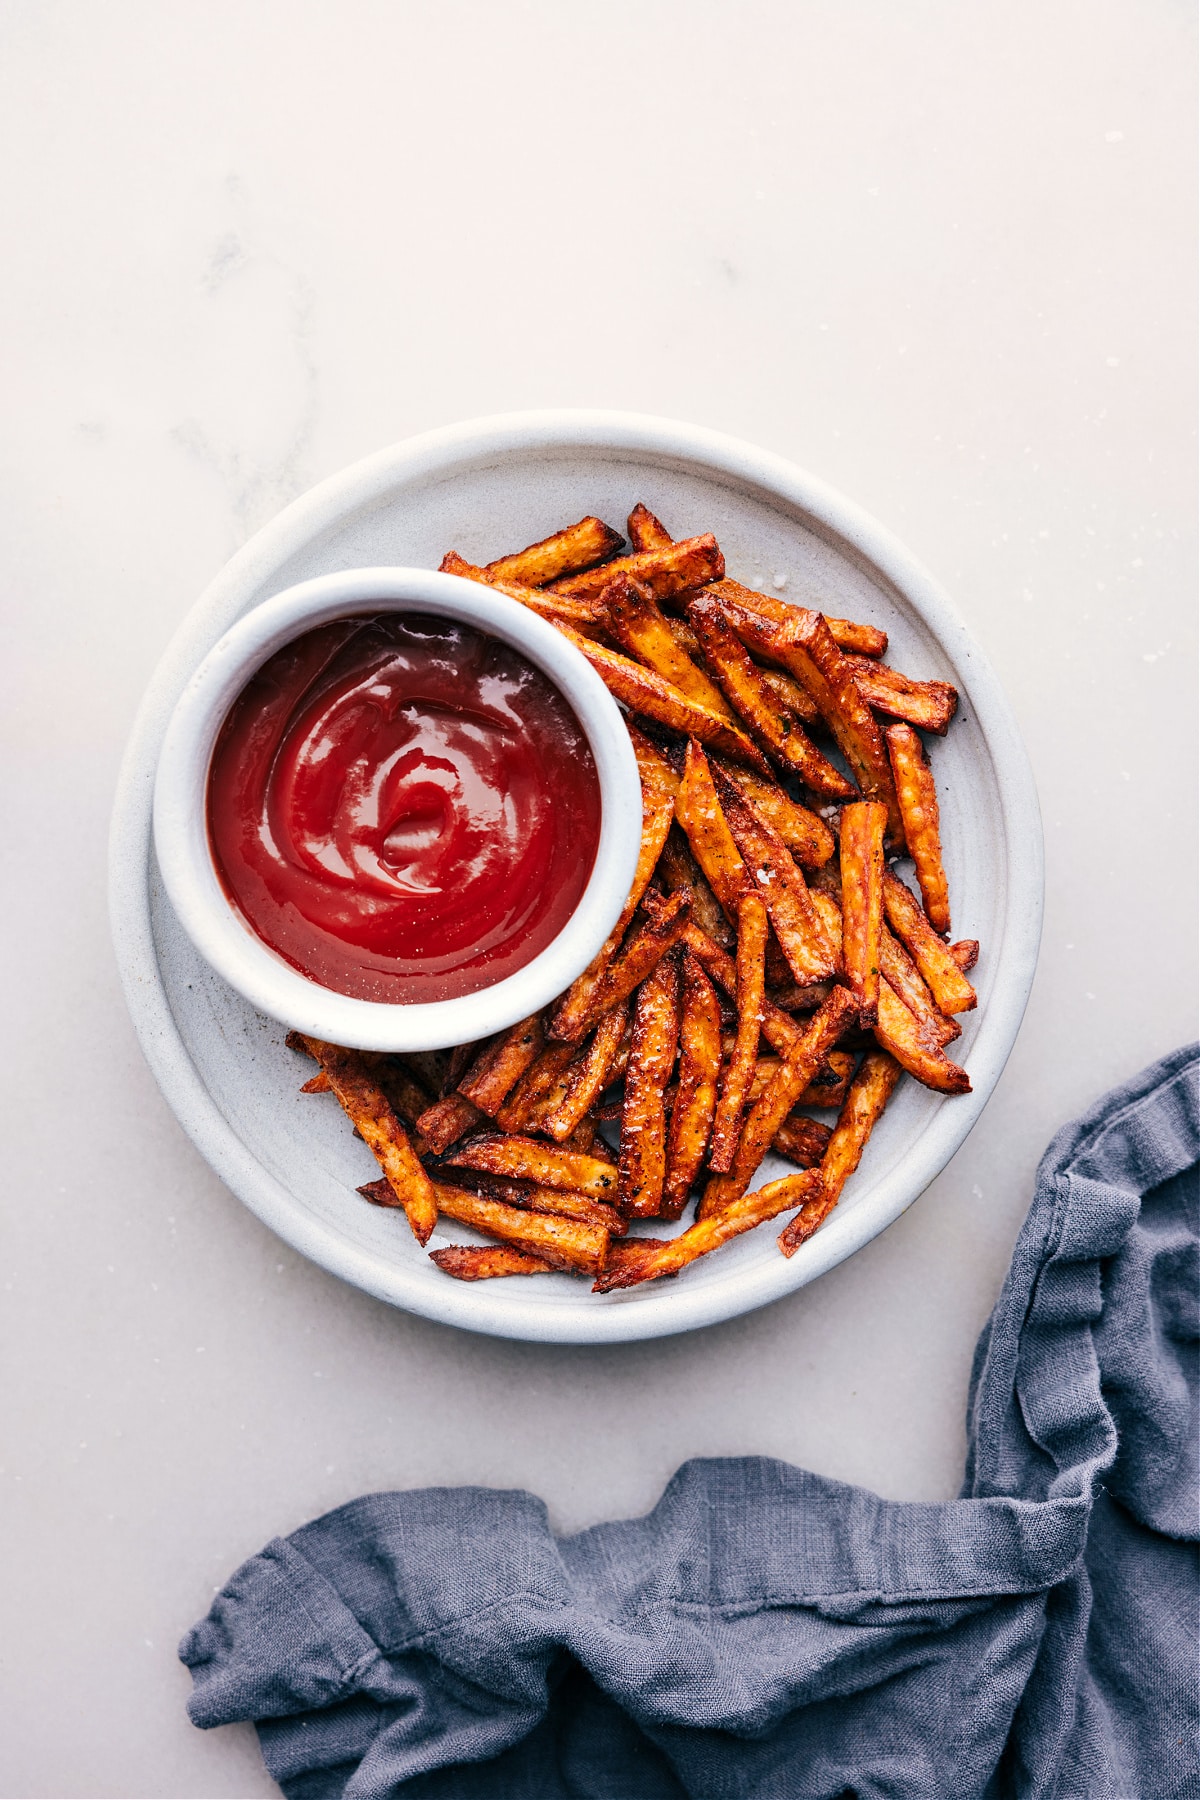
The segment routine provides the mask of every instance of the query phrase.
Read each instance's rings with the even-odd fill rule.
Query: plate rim
[[[543,409],[467,420],[400,440],[345,467],[293,500],[230,558],[189,609],[161,655],[135,715],[116,785],[109,839],[109,916],[118,970],[138,1042],[168,1104],[206,1162],[251,1211],[301,1254],[381,1300],[444,1324],[521,1341],[589,1343],[629,1342],[676,1334],[745,1314],[804,1286],[881,1234],[928,1187],[963,1143],[993,1091],[1018,1036],[1038,962],[1044,897],[1043,842],[1037,789],[1012,708],[995,672],[938,582],[892,533],[852,500],[781,456],[706,427],[635,413],[602,409]],[[887,582],[934,634],[963,675],[995,772],[1006,846],[1007,894],[997,958],[1005,957],[1005,988],[993,989],[971,1048],[972,1093],[939,1110],[912,1153],[903,1182],[895,1170],[879,1182],[872,1207],[835,1215],[793,1258],[742,1271],[736,1280],[690,1290],[681,1284],[618,1305],[570,1300],[501,1306],[482,1288],[453,1283],[409,1292],[409,1271],[381,1261],[299,1206],[218,1109],[175,1024],[155,948],[151,911],[151,809],[158,750],[176,695],[213,640],[212,632],[239,596],[353,510],[360,512],[399,483],[512,453],[573,450],[637,454],[758,488],[796,507]]]

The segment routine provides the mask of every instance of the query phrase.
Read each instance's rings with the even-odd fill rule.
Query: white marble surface
[[[270,1537],[368,1488],[463,1481],[532,1487],[562,1530],[647,1508],[686,1455],[766,1451],[901,1498],[948,1497],[959,1480],[969,1353],[1002,1278],[1039,1154],[1058,1123],[1194,1031],[1193,672],[1194,490],[1194,12],[1172,0],[948,0],[646,5],[182,0],[9,0],[0,10],[0,160],[6,271],[1,289],[5,1002],[2,1463],[5,1648],[0,1675],[0,1792],[7,1796],[274,1794],[248,1728],[195,1733],[173,1645],[233,1567]],[[1045,810],[1049,893],[1042,965],[1024,1030],[991,1107],[953,1164],[903,1220],[849,1264],[769,1311],[688,1338],[615,1350],[537,1348],[470,1337],[393,1312],[296,1260],[222,1189],[185,1141],[140,1059],[116,984],[104,908],[104,840],[115,769],[138,696],[173,628],[211,575],[254,528],[310,483],[380,444],[458,418],[530,405],[620,406],[709,423],[784,453],[862,501],[942,578],[1006,681],[1033,759]]]

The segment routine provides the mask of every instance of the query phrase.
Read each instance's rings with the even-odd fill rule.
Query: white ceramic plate
[[[1011,1052],[1033,977],[1042,925],[1042,845],[1036,790],[1016,725],[998,682],[938,585],[888,533],[853,505],[781,459],[700,428],[633,415],[588,411],[503,415],[420,436],[366,459],[297,500],[232,559],[190,613],[156,672],[136,721],[119,784],[111,838],[111,914],[116,950],[130,1010],[145,1054],[180,1122],[216,1172],[251,1209],[296,1249],[365,1290],[414,1312],[476,1331],[539,1341],[610,1342],[665,1335],[729,1318],[782,1296],[839,1263],[893,1222],[945,1166],[980,1114]],[[890,661],[914,675],[952,680],[962,703],[946,739],[933,748],[956,937],[977,937],[984,946],[975,976],[980,1000],[953,1052],[969,1068],[974,1092],[947,1100],[904,1080],[833,1215],[790,1261],[779,1255],[772,1227],[742,1236],[673,1279],[601,1297],[567,1275],[460,1284],[442,1275],[413,1240],[402,1214],[369,1207],[354,1190],[378,1171],[331,1097],[298,1096],[310,1067],[284,1047],[282,1027],[253,1011],[200,960],[167,903],[151,847],[151,799],[158,751],[169,715],[186,679],[229,625],[250,607],[296,581],[346,567],[398,564],[435,567],[449,547],[482,563],[592,511],[619,527],[639,499],[678,537],[713,530],[732,574],[749,585],[886,628]],[[454,1226],[436,1231],[430,1247],[472,1235]],[[788,1166],[770,1157],[762,1181]]]

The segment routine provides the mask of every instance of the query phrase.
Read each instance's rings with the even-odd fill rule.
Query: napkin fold
[[[290,1800],[684,1800],[994,1800],[1179,1800],[1197,1795],[1198,1182],[1200,1053],[1195,1046],[1167,1057],[1059,1132],[1044,1158],[1006,1283],[976,1352],[968,1411],[969,1456],[961,1498],[946,1505],[901,1505],[767,1458],[715,1459],[684,1464],[650,1515],[556,1539],[541,1501],[523,1492],[441,1489],[368,1495],[269,1545],[239,1569],[179,1650],[195,1679],[189,1714],[200,1727],[253,1719],[269,1770]]]

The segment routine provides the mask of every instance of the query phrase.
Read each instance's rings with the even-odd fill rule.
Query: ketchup
[[[291,965],[332,991],[391,1004],[432,1001],[470,994],[520,970],[555,938],[578,904],[593,868],[600,828],[600,791],[595,765],[581,726],[562,694],[518,652],[469,626],[433,616],[388,614],[347,619],[307,632],[275,654],[246,685],[224,721],[214,751],[208,783],[208,829],[217,871],[227,894],[259,937]]]

